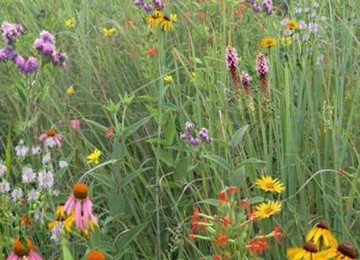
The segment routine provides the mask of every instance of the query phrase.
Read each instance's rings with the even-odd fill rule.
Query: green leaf
[[[256,158],[249,158],[243,161],[238,165],[237,164],[237,169],[234,171],[236,171],[241,167],[248,164],[266,164],[266,161],[261,160]]]
[[[152,116],[148,116],[138,121],[132,125],[128,127],[125,128],[123,135],[123,140],[130,136],[138,130],[139,128],[147,123],[151,117]]]
[[[145,172],[150,169],[152,169],[152,167],[145,167],[147,168],[142,168],[138,169],[135,171],[129,174],[123,179],[122,184],[123,187],[127,185],[133,180],[138,177],[138,176],[144,172]]]
[[[224,169],[230,172],[231,170],[231,166],[224,158],[217,155],[203,155],[202,157],[206,158],[214,162],[219,166]]]
[[[202,200],[197,203],[198,204],[207,204],[215,206],[218,206],[219,204],[218,200],[216,199],[204,199],[206,200]]]
[[[175,165],[174,164],[173,159],[171,153],[170,153],[163,149],[160,149],[156,151],[157,155],[158,155],[160,160],[168,166],[170,167]]]
[[[263,197],[257,196],[255,197],[253,197],[249,199],[249,203],[251,204],[255,204],[263,202],[265,199]]]
[[[66,239],[62,239],[62,244],[61,242],[62,246],[63,258],[65,260],[73,260],[73,258],[69,249],[67,245],[67,243]]]
[[[249,125],[245,125],[236,131],[235,132],[232,137],[230,143],[233,148],[236,147],[242,142],[244,135],[248,129],[249,127]]]
[[[120,239],[116,242],[117,247],[117,251],[120,252],[133,240],[137,237],[148,224],[150,222],[145,222],[141,224],[125,231],[120,235]]]

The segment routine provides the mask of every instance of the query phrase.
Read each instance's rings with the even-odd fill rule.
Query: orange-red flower
[[[148,49],[146,53],[148,56],[153,57],[157,55],[158,51],[155,46],[151,45]]]
[[[225,236],[224,231],[224,230],[220,231],[216,236],[216,240],[214,241],[214,245],[218,245],[222,247],[224,247],[227,243],[229,240],[229,238]]]
[[[250,241],[250,245],[245,248],[253,254],[253,256],[257,257],[258,255],[262,255],[263,251],[266,249],[268,249],[272,247],[267,243],[267,239],[264,235],[262,238],[256,238]]]

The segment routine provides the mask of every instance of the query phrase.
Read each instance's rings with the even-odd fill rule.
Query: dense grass
[[[264,259],[284,259],[289,245],[302,245],[304,234],[320,219],[325,219],[339,241],[349,241],[360,251],[359,192],[359,153],[360,63],[358,1],[319,1],[316,17],[320,30],[306,42],[293,41],[289,47],[281,44],[284,26],[280,22],[285,18],[298,20],[310,19],[310,15],[296,14],[294,1],[274,1],[277,8],[273,15],[256,14],[240,1],[203,1],[181,0],[169,2],[165,10],[167,14],[176,13],[178,17],[173,33],[149,29],[144,11],[132,6],[131,1],[38,1],[34,2],[2,0],[1,21],[22,23],[27,32],[15,45],[23,53],[35,55],[32,44],[42,29],[55,34],[57,46],[68,54],[67,68],[63,70],[50,64],[42,64],[38,74],[23,76],[12,63],[0,63],[0,159],[5,162],[14,184],[21,181],[20,167],[31,163],[35,169],[41,169],[40,159],[19,160],[14,154],[14,148],[22,138],[28,146],[38,144],[37,137],[52,127],[63,135],[63,146],[52,154],[54,163],[61,158],[70,163],[68,168],[55,173],[55,185],[61,196],[47,200],[45,223],[54,217],[50,208],[67,198],[73,184],[81,180],[90,186],[94,209],[99,219],[99,228],[88,239],[76,234],[68,238],[68,246],[74,259],[81,259],[89,248],[98,248],[107,253],[109,259],[198,259],[212,254],[211,244],[188,240],[189,219],[197,202],[217,197],[219,190],[231,185],[240,187],[242,197],[264,195],[251,184],[263,172],[282,180],[286,188],[279,199],[283,202],[283,211],[260,227],[268,231],[276,223],[281,224],[285,237],[282,244],[272,243],[272,248],[265,254]],[[229,72],[225,65],[225,50],[228,44],[236,48],[240,59],[238,72],[245,71],[251,74],[252,102],[243,94],[235,93]],[[46,225],[37,225],[29,232],[45,259],[63,259],[62,246],[50,243]],[[178,138],[187,120],[193,122],[199,131],[203,126],[209,130],[213,142],[193,148]],[[270,66],[269,80],[270,98],[265,97],[260,90],[260,83],[255,70],[255,59],[260,52],[267,55]],[[7,256],[11,249],[11,240],[18,235],[17,227],[6,225],[9,214],[1,214],[2,255]],[[95,166],[87,163],[86,157],[96,148],[102,152],[101,163]],[[261,39],[268,36],[279,39],[278,45],[269,49],[260,48]],[[117,33],[111,37],[104,37],[103,28],[116,27]],[[71,129],[68,121],[75,118],[80,119],[80,130]],[[70,18],[76,18],[76,28],[66,28],[63,23]],[[150,46],[155,46],[159,53],[153,57],[145,54]],[[111,125],[115,132],[112,138],[105,138],[105,131]],[[175,80],[168,85],[162,78],[170,73]],[[75,93],[71,96],[66,95],[66,87],[74,85]],[[215,211],[213,206],[200,203],[205,212]],[[303,6],[312,6],[314,1],[296,1]],[[16,215],[12,217],[11,225],[16,223]],[[320,54],[325,58],[318,64]]]

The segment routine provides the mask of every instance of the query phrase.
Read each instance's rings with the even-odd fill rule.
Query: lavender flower
[[[7,45],[5,48],[0,50],[0,61],[13,60],[15,60],[16,56],[18,55],[11,45]]]
[[[35,181],[36,175],[33,171],[33,169],[29,167],[23,167],[22,170],[22,179],[23,183],[30,183]]]
[[[40,34],[40,39],[44,40],[42,41],[48,43],[55,44],[55,38],[52,34],[47,31],[42,31]]]
[[[54,65],[58,65],[62,67],[62,68],[66,68],[66,61],[68,57],[66,53],[62,52],[55,52],[52,57],[52,61]]]
[[[4,21],[1,26],[1,28],[3,32],[2,36],[7,40],[9,45],[12,45],[16,38],[20,36],[24,33],[24,31],[23,27],[19,24],[12,24],[5,21]]]
[[[270,0],[266,0],[263,2],[263,6],[265,10],[268,15],[272,14],[272,1]]]
[[[23,192],[21,188],[18,188],[14,189],[11,193],[11,197],[14,202],[18,201],[19,200],[23,197]]]
[[[318,30],[318,24],[316,23],[311,22],[310,24],[309,22],[308,28],[309,26],[309,31],[314,34],[316,34]]]
[[[0,184],[0,194],[2,194],[10,191],[10,186],[9,182],[8,182],[4,180],[4,182],[3,180]]]
[[[25,157],[29,151],[29,147],[24,146],[23,144],[24,144],[23,140],[20,140],[18,145],[15,148],[15,150],[16,156],[21,157]]]
[[[185,132],[180,134],[180,139],[184,141],[189,140],[190,140],[191,136],[192,137],[189,133]]]
[[[51,154],[52,153],[48,152],[43,156],[42,160],[42,164],[46,164],[50,162],[51,158]]]
[[[37,190],[33,189],[28,193],[27,201],[29,202],[33,202],[36,201],[39,195],[39,192]]]
[[[38,173],[38,184],[40,188],[45,189],[51,189],[54,183],[54,178],[53,173],[45,170],[43,170]]]
[[[55,226],[50,232],[51,232],[51,235],[50,239],[52,240],[57,244],[59,244],[62,236],[62,233],[64,229],[64,225],[62,221],[57,221],[57,222]]]
[[[164,5],[161,0],[153,0],[153,4],[154,4],[156,8],[162,10],[164,7]]]
[[[254,2],[252,5],[252,10],[257,13],[260,13],[261,11],[261,7]]]
[[[0,178],[1,178],[5,175],[7,167],[6,169],[6,166],[4,164],[0,164]]]
[[[38,62],[36,58],[34,57],[30,57],[26,60],[25,65],[25,67],[23,73],[28,74],[29,74],[33,73],[37,71],[39,66],[38,67]]]

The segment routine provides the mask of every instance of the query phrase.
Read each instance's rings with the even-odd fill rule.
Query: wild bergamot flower
[[[76,22],[75,18],[71,18],[67,20],[64,22],[64,23],[67,28],[74,28],[76,26]]]
[[[99,163],[99,159],[101,155],[101,151],[97,149],[95,149],[91,154],[87,156],[88,163],[92,163],[97,164]]]
[[[306,241],[311,241],[315,243],[319,248],[322,248],[322,246],[336,248],[338,245],[336,238],[333,235],[329,229],[327,223],[326,225],[325,221],[320,221],[308,232],[305,238]]]
[[[285,190],[285,188],[283,184],[276,178],[274,180],[271,176],[265,175],[263,175],[263,176],[255,181],[255,185],[266,192],[271,192],[280,193]]]
[[[267,202],[261,203],[260,205],[256,206],[255,210],[255,214],[254,212],[256,218],[262,218],[260,219],[268,218],[273,215],[279,213],[281,210],[282,206],[281,202],[273,201],[269,201]]]
[[[276,38],[272,37],[266,37],[262,39],[260,43],[260,46],[264,48],[270,48],[277,45],[278,42]]]

